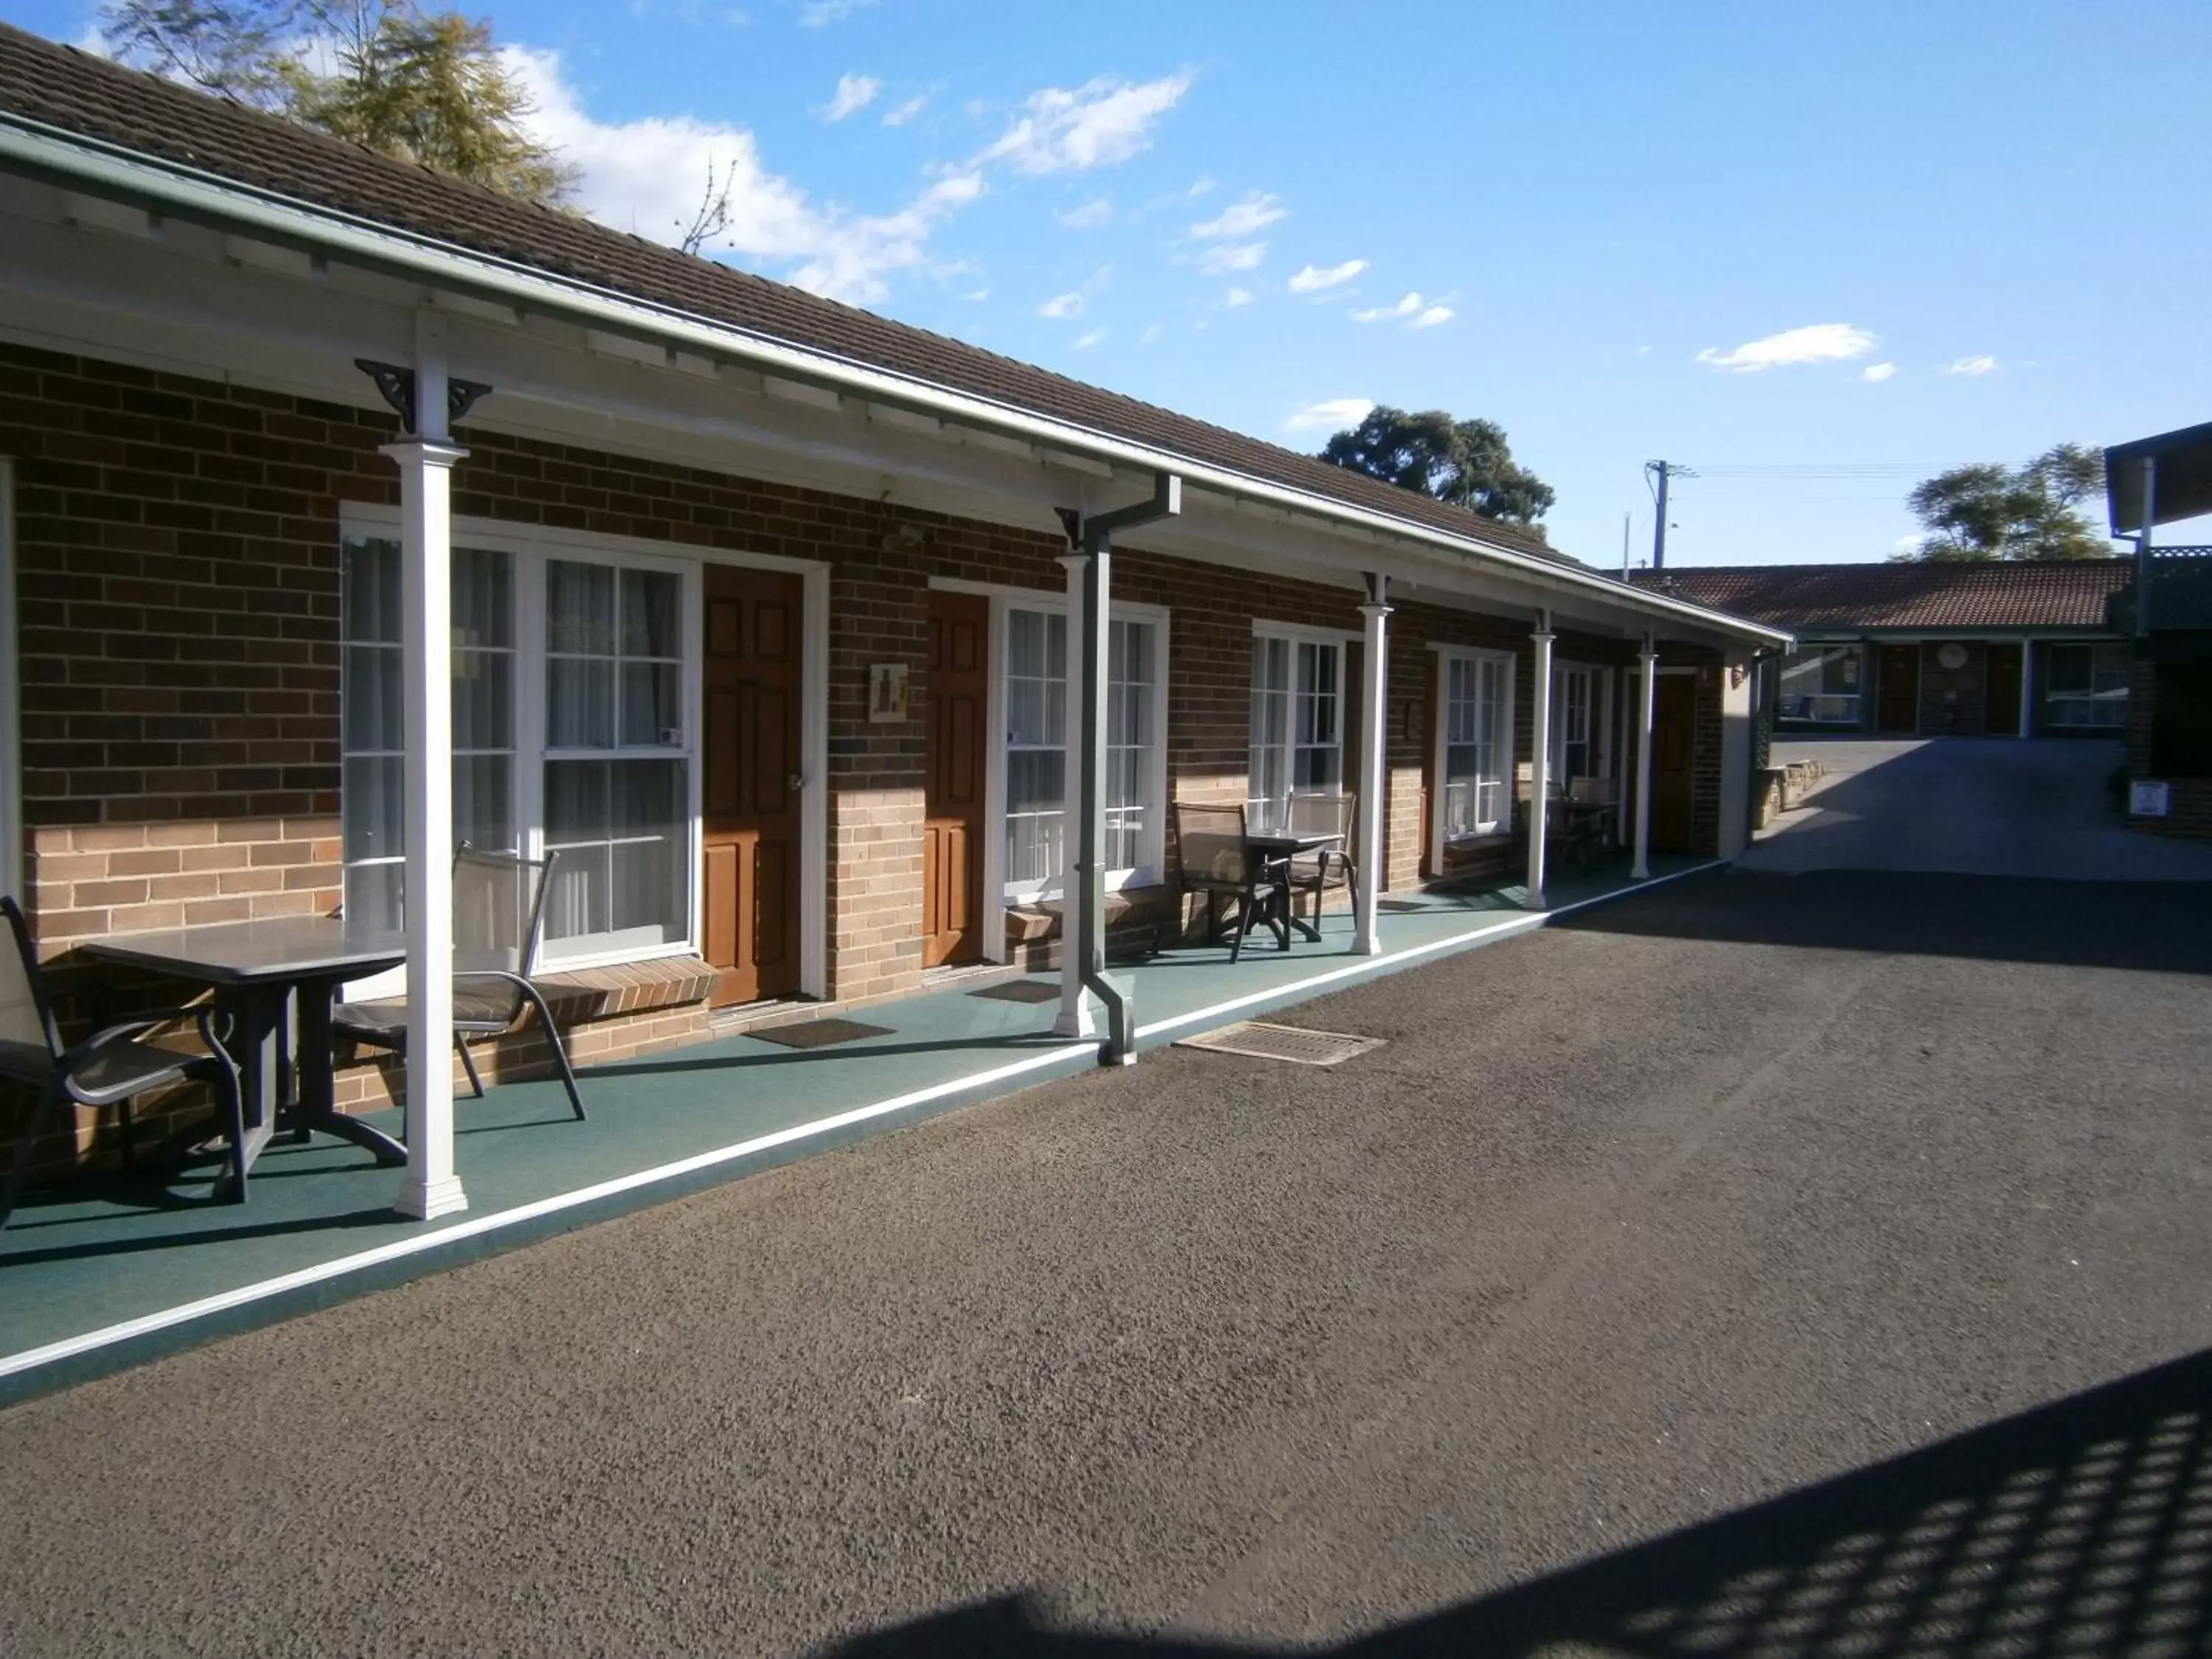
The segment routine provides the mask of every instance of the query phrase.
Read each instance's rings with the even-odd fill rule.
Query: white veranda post
[[[1634,822],[1632,878],[1641,880],[1649,878],[1649,841],[1652,764],[1652,746],[1655,722],[1657,656],[1653,641],[1647,635],[1639,658],[1639,679],[1635,818]]]
[[[1543,611],[1533,633],[1533,723],[1528,826],[1527,905],[1531,908],[1545,908],[1546,861],[1551,736],[1553,642],[1549,611]]]
[[[467,453],[446,441],[447,382],[442,363],[421,362],[416,381],[419,434],[382,448],[398,466],[401,486],[404,686],[405,913],[408,1012],[405,1093],[408,1162],[397,1205],[404,1213],[425,1219],[467,1207],[453,1161],[452,1024],[451,577],[451,470]]]
[[[1080,552],[1060,556],[1060,562],[1066,574],[1066,623],[1065,658],[1066,721],[1063,795],[1060,927],[1061,999],[1054,1029],[1062,1036],[1089,1037],[1097,1034],[1092,1006],[1085,988],[1079,933],[1080,830],[1086,805],[1083,796],[1084,772],[1078,738],[1083,729],[1083,682],[1080,645],[1085,623],[1085,581],[1089,559]]]
[[[1392,611],[1386,600],[1387,576],[1372,573],[1366,577],[1370,598],[1359,607],[1364,619],[1361,757],[1357,831],[1354,954],[1380,954],[1378,907],[1387,852],[1384,830],[1388,672],[1387,620]]]

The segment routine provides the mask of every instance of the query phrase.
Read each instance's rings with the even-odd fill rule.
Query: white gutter
[[[1790,634],[1468,536],[1456,535],[961,392],[569,279],[172,163],[11,113],[0,112],[0,162],[67,188],[140,203],[158,212],[480,297],[745,363],[763,372],[1147,472],[1174,471],[1190,485],[1501,565],[1542,586],[1680,618],[1705,629],[1786,646]]]

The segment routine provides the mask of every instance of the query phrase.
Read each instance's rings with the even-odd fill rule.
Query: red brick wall
[[[2129,777],[2150,779],[2158,775],[2152,769],[2157,701],[2155,665],[2149,656],[2139,650],[2134,666],[2125,735]],[[2212,779],[2169,779],[2169,813],[2165,818],[2128,817],[2128,827],[2145,832],[2191,839],[2212,839]]]

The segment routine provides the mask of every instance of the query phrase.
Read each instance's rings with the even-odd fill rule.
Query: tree
[[[522,86],[497,55],[488,25],[453,12],[425,12],[409,0],[112,0],[100,13],[105,39],[118,58],[181,79],[389,156],[421,164],[527,200],[551,204],[566,195],[575,175],[555,151],[529,137],[523,122],[532,108]]]
[[[2094,532],[2078,507],[2082,501],[2102,492],[2105,480],[2101,452],[2078,444],[2059,444],[2017,470],[1990,463],[1954,468],[1915,487],[1906,500],[1927,531],[1917,550],[1895,556],[1900,560],[1954,562],[2101,558],[2110,555],[2108,541]]]
[[[1355,428],[1336,433],[1320,453],[1322,459],[1437,499],[1468,507],[1482,516],[1542,535],[1538,521],[1555,501],[1554,490],[1512,460],[1504,428],[1484,419],[1457,420],[1442,410],[1414,413],[1378,405]]]

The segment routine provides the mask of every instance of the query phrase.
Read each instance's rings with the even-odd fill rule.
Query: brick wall
[[[2157,777],[2153,767],[2154,735],[2157,714],[2157,667],[2147,651],[2139,647],[2134,664],[2125,736],[2128,775],[2132,779]],[[2212,779],[2169,779],[2169,812],[2164,818],[2127,817],[2127,827],[2141,831],[2190,839],[2212,839]]]

